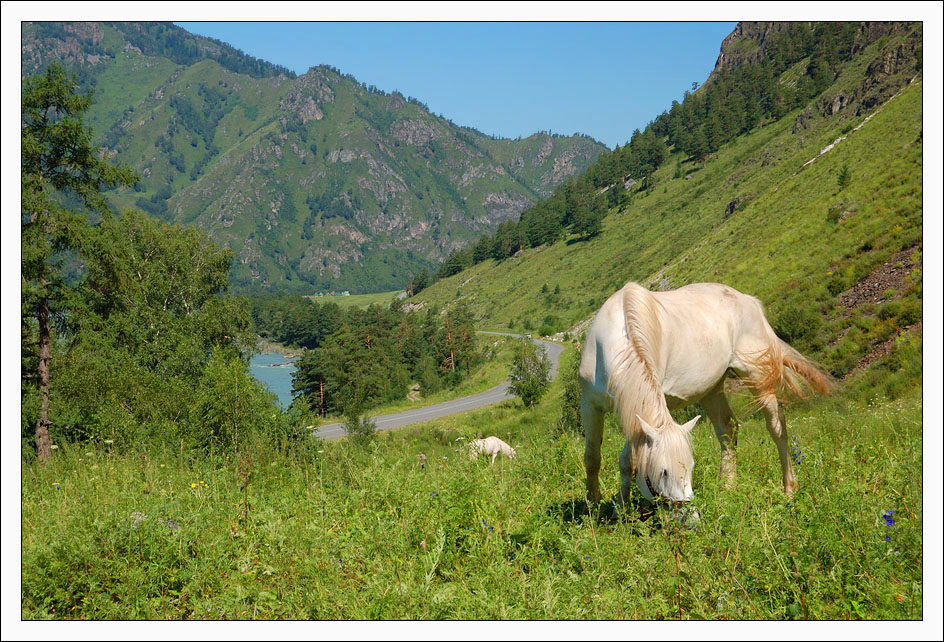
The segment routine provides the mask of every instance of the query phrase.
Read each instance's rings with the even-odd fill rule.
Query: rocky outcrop
[[[303,124],[313,120],[321,120],[324,116],[322,105],[335,102],[335,94],[323,70],[319,68],[311,68],[309,72],[297,78],[282,101],[280,108],[295,114],[300,118]]]
[[[732,33],[722,41],[721,50],[714,68],[706,82],[711,82],[723,69],[736,67],[745,64],[754,64],[763,59],[767,51],[767,46],[772,35],[779,34],[791,26],[791,22],[739,22]]]

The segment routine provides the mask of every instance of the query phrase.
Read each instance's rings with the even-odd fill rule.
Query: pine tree
[[[24,324],[36,323],[34,328],[24,327],[24,335],[38,334],[38,362],[36,368],[41,405],[35,431],[35,446],[39,460],[45,462],[51,455],[49,402],[51,349],[53,340],[52,316],[63,312],[69,286],[65,277],[62,257],[69,252],[81,253],[91,226],[85,213],[72,211],[58,204],[57,193],[73,194],[89,209],[104,217],[110,215],[101,191],[121,185],[132,186],[137,179],[130,170],[102,161],[91,142],[91,131],[84,126],[83,118],[91,103],[91,94],[80,95],[75,92],[78,81],[76,75],[68,76],[61,66],[53,63],[44,74],[25,78],[22,91],[21,240],[22,311]]]

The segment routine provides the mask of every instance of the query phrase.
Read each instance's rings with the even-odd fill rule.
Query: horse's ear
[[[657,440],[659,433],[649,424],[638,415],[637,414],[637,419],[644,432],[649,438],[653,442]]]
[[[683,425],[682,428],[683,433],[690,432],[695,426],[697,422],[700,418],[700,414]]]

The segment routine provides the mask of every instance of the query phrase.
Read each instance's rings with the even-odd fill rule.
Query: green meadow
[[[617,455],[623,443],[614,423],[608,418],[601,481],[605,503],[590,515],[583,501],[582,435],[557,427],[562,380],[536,408],[527,412],[515,401],[363,440],[297,444],[261,439],[237,461],[170,451],[115,454],[108,445],[63,445],[48,466],[23,466],[22,611],[23,619],[721,619],[923,619],[923,486],[913,475],[922,465],[922,405],[918,393],[872,404],[841,399],[787,408],[787,423],[804,456],[797,469],[801,489],[790,498],[783,495],[776,452],[759,415],[751,415],[742,396],[734,395],[740,429],[738,478],[735,488],[724,491],[717,476],[721,455],[710,425],[701,422],[694,432],[696,505],[701,515],[700,527],[690,531],[658,514],[642,522],[635,507],[617,514],[612,507],[618,488]],[[517,448],[516,460],[470,460],[460,449],[464,440],[495,434]]]

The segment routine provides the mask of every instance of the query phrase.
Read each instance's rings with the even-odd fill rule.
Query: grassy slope
[[[257,451],[251,462],[248,521],[241,474],[221,461],[180,459],[176,452],[118,456],[90,446],[63,450],[51,465],[23,468],[23,618],[220,619],[676,619],[922,619],[922,498],[920,485],[906,482],[921,459],[921,402],[913,397],[871,407],[838,403],[790,411],[788,420],[806,458],[798,470],[800,489],[791,501],[782,496],[776,454],[760,418],[742,415],[737,488],[722,491],[716,473],[721,458],[710,429],[702,427],[694,432],[696,501],[704,523],[697,532],[658,528],[655,521],[598,522],[579,516],[583,488],[582,439],[553,431],[558,389],[531,414],[510,402],[413,430],[386,434],[368,446],[342,442]],[[497,434],[519,449],[515,461],[469,461],[455,450],[457,436],[468,438]],[[601,485],[607,498],[618,492],[616,461],[621,443],[609,425],[604,441]],[[896,525],[886,526],[880,515],[893,509]],[[135,511],[149,516],[134,529]],[[159,521],[169,519],[181,527],[173,531]]]
[[[869,121],[851,116],[817,120],[813,128],[795,135],[790,117],[762,128],[724,148],[706,166],[682,165],[690,179],[673,179],[674,161],[656,173],[657,187],[648,195],[641,195],[621,213],[610,212],[601,235],[587,242],[564,241],[524,252],[499,264],[490,260],[431,286],[415,298],[435,305],[448,306],[458,291],[485,328],[538,328],[547,314],[559,317],[566,328],[590,318],[605,298],[631,279],[650,287],[676,287],[696,281],[721,281],[761,298],[773,323],[790,308],[806,308],[820,320],[819,332],[798,344],[842,375],[872,342],[887,339],[896,321],[878,327],[867,319],[868,330],[856,337],[863,346],[851,357],[834,344],[867,315],[870,319],[882,311],[870,308],[847,316],[828,287],[831,279],[839,277],[844,291],[900,250],[922,241],[921,90],[920,79],[882,107]],[[920,306],[920,272],[895,297]],[[848,166],[852,183],[841,191],[836,179],[843,166]],[[847,138],[805,168],[804,164],[842,135]],[[830,221],[830,209],[850,213],[842,223]],[[744,200],[727,216],[727,205],[739,197]],[[545,283],[551,292],[560,285],[560,295],[541,294]]]

